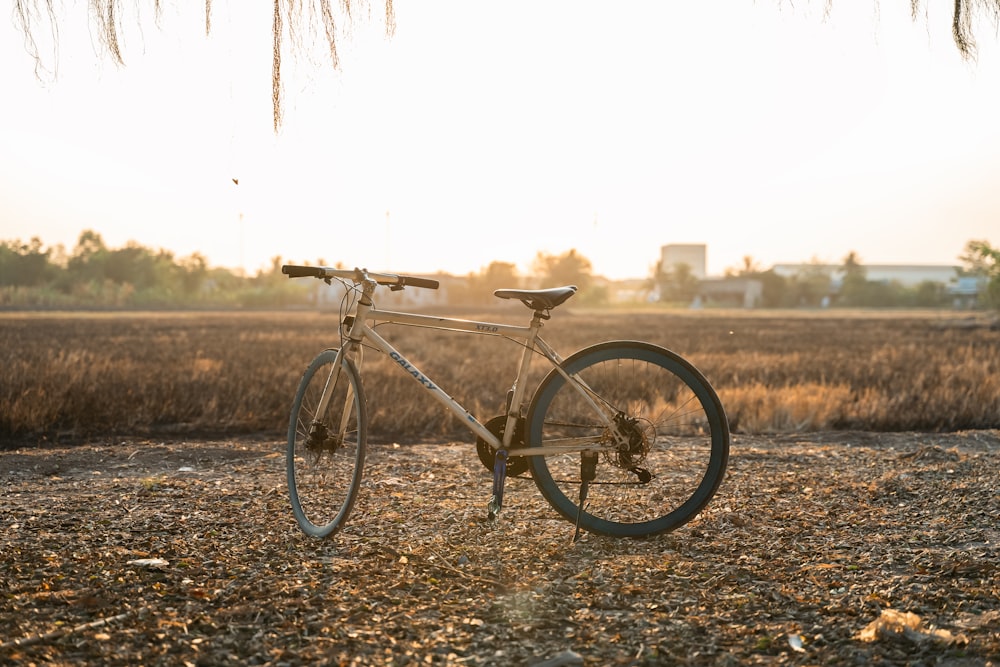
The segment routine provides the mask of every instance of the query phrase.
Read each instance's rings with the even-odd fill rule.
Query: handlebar
[[[365,278],[374,280],[381,285],[388,285],[398,289],[408,286],[432,289],[438,289],[439,281],[430,279],[404,275],[375,273],[362,269],[338,269],[327,267],[292,265],[282,265],[282,272],[290,278],[311,277],[328,280],[334,278],[349,280],[359,282]]]
[[[308,277],[312,277],[321,278],[325,277],[324,268],[320,267],[293,265],[282,265],[282,273],[287,275],[291,278]]]

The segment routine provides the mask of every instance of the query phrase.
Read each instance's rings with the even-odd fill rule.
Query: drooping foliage
[[[288,41],[295,47],[307,33],[322,33],[333,68],[340,67],[337,50],[338,18],[331,0],[273,0],[273,33],[272,96],[274,129],[279,129],[282,119],[282,53]],[[953,40],[964,58],[973,59],[976,53],[975,28],[980,19],[985,19],[995,27],[1000,23],[1000,0],[951,0],[953,4],[951,14]],[[54,0],[13,0],[13,18],[25,35],[25,47],[35,57],[37,73],[42,63],[34,34],[46,24],[54,37],[58,37],[58,10]],[[97,37],[111,59],[119,64],[125,64],[120,43],[122,5],[129,0],[89,0],[91,19],[95,24]],[[359,13],[354,4],[365,0],[339,0],[339,13],[348,23]],[[386,33],[391,36],[395,28],[393,0],[384,0]],[[930,0],[910,0],[913,19],[917,20],[930,4]],[[205,0],[204,10],[206,35],[212,30],[212,0]],[[152,0],[152,7],[158,18],[162,8],[162,0]],[[828,13],[834,0],[826,0]],[[138,5],[140,0],[131,0]]]
[[[338,30],[338,17],[349,23],[358,9],[357,4],[364,4],[364,0],[339,0],[338,10],[331,0],[273,0],[272,33],[273,37],[272,84],[273,119],[275,131],[280,127],[282,119],[282,53],[288,44],[293,48],[301,44],[306,34],[322,33],[332,67],[339,68],[340,64],[337,50]],[[35,60],[37,75],[45,65],[35,36],[42,30],[50,30],[53,43],[58,44],[59,10],[54,0],[13,0],[13,20],[25,35],[25,47]],[[115,64],[125,65],[121,41],[123,6],[128,0],[89,0],[89,13],[95,28],[94,33],[108,56]],[[384,0],[386,34],[391,35],[396,27],[392,0]],[[212,31],[212,0],[205,0],[204,10],[206,36]],[[162,0],[153,0],[152,7],[155,17],[159,19],[162,9]]]

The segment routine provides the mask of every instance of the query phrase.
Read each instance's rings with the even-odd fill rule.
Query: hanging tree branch
[[[285,32],[294,49],[302,44],[300,26],[304,21],[308,23],[308,31],[313,31],[313,20],[318,16],[331,64],[335,70],[340,68],[340,61],[337,49],[337,22],[332,0],[274,0],[273,7],[272,30],[273,35],[272,86],[273,124],[276,132],[282,123],[282,50],[285,45]],[[35,61],[36,76],[40,76],[44,66],[38,43],[35,38],[44,17],[52,34],[52,44],[58,45],[58,18],[54,0],[13,0],[13,21],[25,36],[25,48]],[[125,64],[120,37],[121,31],[120,20],[122,6],[127,0],[89,0],[89,13],[97,28],[97,36],[100,43],[114,62],[119,65]],[[392,0],[385,0],[386,35],[393,35],[395,28],[395,18]],[[212,0],[205,0],[204,14],[206,36],[212,31]],[[353,19],[352,0],[340,0],[340,9],[348,23]],[[158,20],[162,9],[162,0],[153,0],[154,12]],[[53,55],[57,65],[58,57],[57,50]],[[138,5],[140,0],[132,0]]]
[[[285,40],[284,33],[286,29],[293,48],[300,45],[299,26],[303,20],[319,17],[333,68],[339,68],[340,63],[337,48],[337,24],[330,0],[274,0],[272,30],[273,36],[272,87],[273,119],[275,131],[280,127],[282,119],[282,50]],[[957,48],[964,58],[971,59],[975,57],[974,23],[976,18],[985,17],[991,21],[995,29],[1000,23],[1000,0],[953,0],[952,15],[952,36]],[[43,68],[38,46],[34,36],[43,14],[47,16],[54,43],[58,41],[57,18],[53,0],[14,0],[13,20],[25,35],[25,48],[36,61],[36,76]],[[117,64],[122,65],[124,61],[119,40],[121,5],[127,0],[89,0],[90,13],[98,28],[99,40]],[[385,0],[386,35],[393,35],[395,28],[393,0]],[[212,27],[212,0],[205,0],[205,32],[210,35]],[[349,23],[354,13],[351,0],[340,0],[340,8]],[[915,21],[924,5],[931,0],[910,0],[912,17]],[[154,11],[159,17],[162,0],[153,0]],[[825,0],[825,12],[830,13],[833,0]],[[310,23],[310,30],[316,28]]]
[[[283,29],[282,24],[281,0],[274,0],[273,19],[273,27],[272,31],[273,39],[272,84],[273,125],[276,132],[280,126],[282,116],[281,99],[281,41]]]
[[[101,41],[116,64],[123,65],[124,61],[121,52],[118,36],[119,29],[118,22],[118,0],[91,0],[90,4],[92,16],[97,20],[99,29],[98,36]]]
[[[954,4],[952,16],[952,35],[956,45],[964,58],[971,59],[975,57],[976,46],[974,36],[974,18],[976,14],[983,14],[996,29],[1000,20],[1000,0],[954,0]],[[912,0],[917,4],[920,0]]]
[[[25,50],[34,57],[35,65],[35,75],[40,78],[43,67],[37,42],[35,40],[35,23],[39,15],[37,3],[28,3],[21,0],[15,0],[13,11],[13,20],[23,33]],[[58,25],[53,5],[53,0],[45,0],[44,8],[47,15],[55,49],[54,58],[58,60]]]

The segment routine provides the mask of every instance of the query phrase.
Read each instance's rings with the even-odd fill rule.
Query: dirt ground
[[[666,536],[634,541],[588,535],[574,545],[572,525],[558,518],[527,478],[510,480],[502,524],[495,531],[484,524],[491,480],[468,443],[373,447],[361,498],[347,529],[327,541],[306,538],[295,525],[285,492],[283,443],[267,438],[180,442],[129,440],[0,452],[0,664],[220,665],[389,664],[515,665],[780,664],[1000,665],[1000,498],[1000,430],[948,434],[841,432],[763,437],[735,436],[728,476],[712,504],[695,521]]]

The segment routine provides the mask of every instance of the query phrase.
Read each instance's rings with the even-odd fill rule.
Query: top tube
[[[398,324],[416,326],[449,331],[468,332],[484,335],[507,336],[527,340],[538,327],[484,321],[470,320],[442,316],[382,310],[371,308],[365,315],[367,321],[378,323]]]

